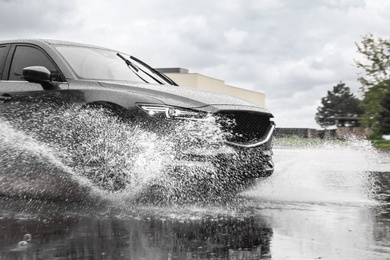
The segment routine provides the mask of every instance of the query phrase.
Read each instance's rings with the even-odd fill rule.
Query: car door
[[[32,118],[36,120],[43,120],[44,116],[66,104],[67,98],[68,86],[61,72],[48,54],[42,49],[35,45],[21,44],[15,44],[8,46],[3,46],[0,50],[0,63],[3,68],[0,67],[1,74],[0,81],[0,117],[10,122],[21,124],[24,120],[28,120]],[[54,89],[45,90],[41,84],[26,81],[23,77],[23,68],[31,66],[42,66],[48,69],[51,73],[53,82],[56,82]]]

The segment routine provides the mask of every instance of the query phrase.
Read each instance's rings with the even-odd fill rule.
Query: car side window
[[[4,46],[0,46],[0,81],[2,78],[3,70],[4,68],[5,60],[7,56],[8,50],[7,46],[3,45]]]
[[[50,71],[55,73],[58,75],[57,69],[50,59],[40,50],[36,48],[28,46],[17,46],[14,53],[8,78],[10,80],[23,81],[23,68],[30,66],[42,66],[46,67]]]

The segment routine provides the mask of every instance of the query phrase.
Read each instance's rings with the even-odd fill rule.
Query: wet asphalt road
[[[124,197],[110,203],[101,203],[81,205],[59,201],[51,201],[8,198],[0,198],[0,259],[185,259],[390,259],[390,155],[355,148],[331,147],[305,149],[275,149],[276,172],[272,177],[227,203],[216,204],[168,206],[130,205]]]

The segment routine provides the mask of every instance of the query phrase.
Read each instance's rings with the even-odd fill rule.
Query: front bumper
[[[212,177],[213,178],[231,178],[235,180],[240,179],[240,180],[267,177],[273,174],[274,168],[274,164],[272,158],[273,153],[271,149],[266,149],[265,145],[252,148],[239,148],[228,145],[221,146],[223,147],[216,148],[192,150],[183,152],[181,156],[170,165],[175,168],[175,172],[182,171],[190,172],[192,175],[199,174]]]
[[[238,178],[245,179],[267,177],[273,174],[274,168],[274,164],[272,158],[273,154],[272,150],[273,144],[273,132],[275,128],[275,124],[272,124],[266,137],[262,140],[256,143],[248,144],[239,144],[226,141],[221,146],[203,147],[197,149],[191,148],[187,150],[183,150],[181,153],[182,156],[175,162],[177,167],[188,167],[216,173],[220,177],[232,176],[236,179]]]

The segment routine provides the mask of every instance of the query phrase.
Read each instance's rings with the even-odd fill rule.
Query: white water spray
[[[27,135],[23,132],[15,129],[6,122],[0,120],[0,165],[1,169],[0,182],[0,194],[8,196],[29,197],[68,200],[82,200],[87,196],[92,194],[94,190],[87,179],[75,175],[72,169],[63,164],[54,154],[53,150],[44,144]]]
[[[85,109],[71,108],[61,112],[61,116],[57,110],[39,111],[22,120],[17,117],[9,122],[5,120],[1,121],[1,138],[4,144],[1,151],[1,164],[10,164],[6,172],[7,178],[12,177],[21,190],[29,182],[28,178],[38,173],[42,176],[46,174],[41,184],[32,187],[28,186],[31,191],[26,195],[33,195],[39,193],[42,186],[56,181],[50,179],[53,174],[62,178],[75,177],[81,180],[87,179],[90,187],[100,191],[102,197],[114,199],[135,198],[144,192],[150,185],[157,185],[164,188],[167,198],[188,184],[192,184],[185,179],[196,174],[188,166],[180,175],[176,174],[180,167],[174,167],[177,153],[192,147],[199,149],[219,146],[222,142],[222,136],[219,128],[211,122],[191,122],[184,124],[176,123],[172,129],[166,126],[164,133],[157,133],[152,129],[148,129],[137,124],[126,122],[99,109]],[[199,175],[205,174],[197,169],[192,169]],[[24,160],[23,167],[19,166],[20,160]],[[28,177],[18,179],[22,173]],[[26,154],[29,156],[21,158],[19,154]],[[30,169],[32,164],[35,169]]]
[[[278,147],[274,150],[275,172],[270,178],[261,182],[252,190],[245,193],[246,196],[259,198],[263,201],[290,202],[352,204],[375,204],[375,180],[370,172],[377,171],[379,154],[371,145],[368,141],[360,140],[349,140],[351,141],[337,142],[330,141],[304,146],[298,145],[287,147]]]
[[[2,142],[0,162],[4,169],[11,169],[10,174],[19,190],[29,183],[28,178],[34,178],[36,173],[45,174],[47,183],[34,186],[27,186],[34,194],[38,194],[44,185],[57,182],[50,176],[57,176],[63,180],[70,179],[99,192],[103,198],[109,194],[112,199],[122,201],[126,198],[135,198],[149,186],[156,184],[165,188],[168,197],[172,191],[180,196],[186,201],[202,200],[207,202],[210,198],[206,192],[199,191],[186,193],[185,189],[189,186],[196,186],[189,177],[205,175],[213,176],[215,169],[205,167],[204,169],[172,167],[175,163],[175,159],[179,153],[190,148],[209,150],[218,149],[222,142],[223,136],[216,124],[194,122],[176,125],[172,128],[166,127],[165,132],[160,134],[139,125],[121,121],[98,110],[80,110],[76,107],[60,111],[53,110],[34,112],[27,118],[15,117],[11,124],[1,120],[0,137]],[[355,203],[370,202],[375,190],[370,173],[375,170],[378,155],[368,142],[353,140],[347,142],[314,144],[307,146],[276,147],[274,159],[277,168],[273,175],[244,195],[274,201],[325,202],[340,203],[348,202]],[[182,171],[180,176],[175,173],[178,169]],[[207,191],[211,191],[215,188],[211,185]],[[3,174],[2,180],[6,179]]]

